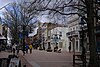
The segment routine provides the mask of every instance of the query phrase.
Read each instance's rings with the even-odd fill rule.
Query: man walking
[[[70,53],[71,51],[71,43],[68,48],[69,50]]]

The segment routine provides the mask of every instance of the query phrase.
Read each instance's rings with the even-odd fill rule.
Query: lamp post
[[[23,32],[22,30],[23,34],[23,52],[25,49],[25,27],[27,26],[23,25]]]
[[[25,38],[28,38],[28,32],[26,28],[27,28],[27,25],[22,24],[24,25],[19,26],[19,37],[21,40],[19,41],[23,44],[22,47],[23,45],[23,50],[25,50]]]
[[[81,18],[81,22],[79,24],[81,28],[80,35],[80,39],[81,37],[80,42],[81,44],[80,45],[82,48],[82,52],[81,56],[82,58],[81,57],[83,64],[83,66],[86,66],[86,54],[85,56],[86,50],[84,44],[84,36],[85,34],[84,29],[84,25],[85,23],[83,18]]]

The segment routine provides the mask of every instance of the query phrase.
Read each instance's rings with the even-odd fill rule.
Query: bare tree
[[[20,21],[23,25],[23,23],[27,25],[28,23],[26,22],[28,22],[34,17],[41,12],[47,11],[49,15],[53,17],[56,16],[60,17],[61,16],[66,16],[76,14],[79,16],[84,18],[87,23],[89,37],[90,51],[90,59],[89,66],[92,67],[98,67],[97,64],[97,60],[96,55],[97,57],[96,50],[96,42],[95,31],[94,26],[95,28],[95,17],[96,19],[95,6],[96,0],[34,0],[30,1],[23,1],[24,4],[22,4],[24,5],[20,4],[22,6],[18,7],[21,8],[17,10],[17,7],[15,11],[8,11],[8,10],[7,8],[8,13],[6,14],[7,16],[7,21],[11,21],[10,24],[12,21],[16,23],[15,20],[17,20],[18,18],[21,19],[17,21]],[[88,16],[84,17],[82,17],[86,14]],[[15,14],[15,16],[14,17],[11,15]],[[16,13],[17,11],[18,15],[17,17]],[[18,17],[19,16],[21,17]],[[16,16],[16,19],[15,18]]]
[[[18,6],[16,6],[15,2],[13,5],[12,3],[10,10],[9,8],[5,8],[6,10],[4,13],[4,18],[5,16],[4,20],[5,24],[7,24],[10,29],[12,38],[14,38],[14,41],[17,41],[18,39],[18,28],[17,28],[19,25],[19,20],[18,22],[19,17],[16,9]]]
[[[27,31],[28,33],[30,28],[31,30],[31,27],[34,22],[32,22],[32,19],[37,17],[35,16],[39,14],[39,12],[35,10],[35,11],[32,12],[32,14],[27,12],[29,11],[27,9],[29,8],[27,7],[30,3],[23,1],[18,3],[13,3],[6,7],[5,6],[6,11],[4,13],[4,22],[7,24],[10,29],[12,37],[14,40],[14,41],[18,41],[19,39],[19,35],[20,31],[24,29],[24,33],[25,31],[24,35]]]
[[[95,8],[96,0],[34,0],[31,4],[30,6],[34,9],[30,10],[29,8],[30,11],[28,12],[32,12],[32,10],[43,11],[48,11],[48,12],[50,16],[52,15],[53,17],[56,16],[66,15],[65,16],[76,14],[84,19],[87,23],[89,37],[90,51],[90,56],[89,67],[98,67],[97,60],[96,44],[95,27],[94,29],[96,22],[95,20],[97,15],[96,15],[95,11],[96,7]],[[34,2],[36,2],[42,6],[38,6],[38,8],[35,8],[31,6],[37,4]],[[83,17],[84,16],[86,15],[86,17]]]

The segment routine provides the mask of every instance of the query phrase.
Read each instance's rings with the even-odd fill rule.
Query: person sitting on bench
[[[57,52],[58,48],[57,44],[54,48],[54,52]]]

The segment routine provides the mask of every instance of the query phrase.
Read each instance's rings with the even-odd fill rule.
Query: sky
[[[4,10],[5,9],[1,9],[3,7],[8,4],[12,2],[14,2],[14,0],[0,0],[0,16],[2,17],[2,13]]]
[[[0,0],[0,13],[0,17],[3,17],[2,13],[4,10],[5,9],[1,9],[3,7],[8,4],[19,0]],[[42,17],[41,17],[38,19],[42,22],[49,22],[49,20],[44,16]]]
[[[7,4],[11,2],[13,2],[13,0],[0,0],[0,8]]]

